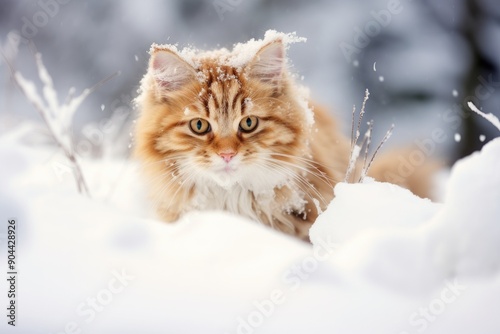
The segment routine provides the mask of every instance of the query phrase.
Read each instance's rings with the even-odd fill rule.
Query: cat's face
[[[149,68],[150,76],[145,78],[148,91],[142,102],[141,130],[147,138],[144,149],[154,152],[155,160],[165,162],[165,171],[170,173],[182,183],[200,185],[215,183],[226,188],[239,184],[246,189],[261,192],[268,191],[292,178],[297,171],[295,157],[303,156],[306,145],[306,138],[309,127],[303,107],[298,104],[285,69],[284,45],[278,40],[262,47],[247,65],[235,67],[217,57],[201,56],[190,64],[171,49],[153,49]]]

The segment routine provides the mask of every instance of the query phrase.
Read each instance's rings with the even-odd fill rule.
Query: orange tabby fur
[[[350,153],[350,142],[336,129],[335,120],[323,109],[314,105],[314,125],[309,118],[307,108],[285,65],[285,47],[282,38],[276,38],[261,47],[247,63],[240,67],[230,66],[231,53],[221,54],[213,53],[199,54],[189,61],[171,47],[153,46],[148,72],[142,82],[142,91],[138,99],[140,114],[137,124],[135,155],[142,162],[151,186],[152,196],[158,213],[164,221],[174,221],[185,212],[195,209],[221,209],[244,215],[292,235],[306,240],[309,228],[316,218],[319,210],[324,210],[333,197],[333,186],[344,178]],[[201,135],[190,129],[190,121],[199,119],[210,123],[211,131]],[[371,169],[383,180],[384,172],[394,166],[394,158],[387,158]],[[246,116],[255,116],[258,120],[257,128],[252,133],[245,133],[240,126]],[[408,177],[403,180],[406,186],[417,189],[419,182]],[[426,195],[425,185],[419,194]]]

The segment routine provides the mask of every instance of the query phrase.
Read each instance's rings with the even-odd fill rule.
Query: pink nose
[[[229,163],[231,160],[236,154],[235,152],[226,152],[222,153],[219,153],[219,156],[227,163]]]

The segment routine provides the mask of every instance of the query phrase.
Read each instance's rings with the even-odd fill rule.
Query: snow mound
[[[337,252],[333,258],[334,262],[350,271],[359,273],[373,281],[408,292],[430,290],[443,280],[455,277],[486,277],[497,274],[500,267],[500,174],[500,137],[485,146],[482,150],[456,163],[452,170],[443,204],[435,204],[415,196],[408,191],[397,186],[370,181],[363,184],[338,184],[335,188],[336,197],[310,230],[311,242],[316,245],[328,239],[337,241]]]
[[[443,239],[443,252],[441,262],[445,264],[452,264],[449,270],[459,275],[483,275],[496,273],[500,268],[500,149],[500,138],[497,138],[484,146],[481,152],[477,152],[456,163],[452,169],[443,209],[430,223],[436,227],[436,234],[447,240],[447,248]]]
[[[324,213],[318,217],[317,222],[310,228],[310,238],[313,244],[317,244],[322,239],[329,238],[341,246],[363,233],[373,233],[378,230],[389,230],[411,228],[418,226],[424,221],[432,217],[439,209],[441,205],[426,199],[422,199],[414,195],[408,190],[392,184],[376,182],[372,178],[367,178],[364,183],[351,184],[345,183],[338,183],[335,188],[335,198]]]

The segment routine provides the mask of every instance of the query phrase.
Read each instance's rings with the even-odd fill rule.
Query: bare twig
[[[359,157],[359,154],[361,150],[361,147],[355,144],[351,151],[349,162],[344,180],[344,182],[348,182],[352,173],[355,169],[356,167],[356,163]]]
[[[356,108],[354,104],[352,110],[351,127],[351,150],[352,150],[355,144],[354,139],[354,130],[355,118],[355,114]]]
[[[486,114],[481,111],[475,106],[473,102],[468,102],[468,105],[470,109],[487,120],[488,121],[500,131],[500,121],[494,114],[490,113]]]
[[[360,134],[361,123],[364,115],[365,113],[366,102],[368,101],[369,97],[370,94],[368,89],[366,89],[365,92],[365,94],[360,112],[358,120],[356,134],[354,142],[354,144],[356,144],[359,138]]]
[[[367,123],[368,127],[368,129],[365,133],[364,140],[366,140],[365,153],[364,151],[363,162],[363,166],[362,171],[366,170],[366,165],[370,147],[371,143],[372,133],[374,120],[369,120],[371,121]]]
[[[366,103],[369,98],[369,92],[366,88],[365,93],[357,124],[356,131],[354,127],[355,121],[355,113],[356,109],[353,105],[352,116],[351,139],[351,149],[349,161],[344,180],[344,182],[348,182],[352,173],[355,172],[358,158],[364,144],[358,147],[358,142],[360,134],[360,130],[361,124],[365,110]]]
[[[361,108],[355,133],[354,129],[355,107],[353,109],[351,136],[351,149],[349,161],[345,177],[344,182],[349,182],[352,175],[356,175],[357,168],[360,152],[362,152],[364,147],[362,170],[359,177],[358,182],[362,182],[375,158],[375,157],[381,148],[390,137],[394,127],[394,123],[387,132],[382,140],[376,148],[375,151],[368,161],[368,157],[372,139],[372,132],[374,123],[371,119],[367,124],[368,128],[364,135],[362,142],[358,144],[360,133],[361,123],[365,112],[366,104],[369,98],[368,88],[365,92],[365,96]]]
[[[360,177],[359,182],[362,182],[364,178],[367,174],[370,167],[374,160],[374,159],[379,151],[387,141],[389,139],[393,132],[393,130],[395,126],[396,125],[392,124],[389,130],[388,130],[383,138],[375,150],[367,166],[363,169]]]
[[[76,154],[73,140],[70,131],[73,116],[80,105],[88,96],[102,85],[118,74],[117,72],[102,80],[90,88],[84,90],[79,96],[73,97],[74,89],[70,89],[67,98],[61,106],[58,101],[57,94],[54,88],[52,79],[49,74],[42,61],[41,54],[37,53],[33,44],[30,48],[34,54],[40,80],[43,84],[42,95],[40,97],[34,83],[24,78],[20,73],[15,71],[13,66],[2,52],[2,56],[7,64],[12,78],[23,94],[39,114],[49,130],[50,133],[56,143],[73,166],[73,173],[77,186],[79,192],[90,196],[89,190]]]

